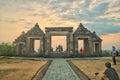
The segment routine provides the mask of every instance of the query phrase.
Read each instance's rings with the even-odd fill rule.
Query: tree
[[[1,43],[0,44],[0,55],[3,56],[11,56],[15,55],[16,51],[16,46],[12,43],[13,44],[7,43],[3,43],[5,42]]]

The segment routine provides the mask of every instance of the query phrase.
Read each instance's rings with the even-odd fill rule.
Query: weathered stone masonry
[[[22,33],[15,41],[17,48],[17,54],[21,54],[22,55],[26,54],[27,55],[36,54],[34,50],[34,40],[40,40],[40,52],[37,54],[47,55],[51,54],[52,55],[51,53],[53,53],[51,50],[51,37],[54,36],[66,36],[67,40],[66,39],[67,43],[67,49],[66,53],[65,53],[62,55],[67,54],[71,54],[71,52],[74,56],[75,55],[79,54],[78,44],[78,40],[83,40],[84,42],[84,46],[85,54],[88,55],[100,55],[102,50],[101,49],[101,45],[102,39],[99,39],[101,38],[97,36],[95,32],[91,32],[80,23],[79,27],[74,31],[76,32],[73,32],[73,27],[46,27],[45,29],[45,33],[41,30],[38,24],[37,22],[34,27],[30,29],[27,33],[23,32]]]

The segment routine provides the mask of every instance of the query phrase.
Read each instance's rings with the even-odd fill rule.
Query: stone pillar
[[[100,55],[101,53],[101,42],[94,42],[94,52],[97,52],[95,53]],[[96,44],[97,44],[97,45],[96,46]]]
[[[73,51],[73,36],[70,32],[67,36],[67,50],[69,53],[72,49]]]
[[[46,37],[46,41],[45,52],[48,51],[46,52],[50,52],[51,44],[51,37],[48,32],[47,34],[46,32],[46,36],[44,37]]]
[[[24,49],[25,43],[23,42],[19,42],[15,45],[17,46],[16,53],[19,54],[23,54],[22,50]]]
[[[50,43],[49,44],[49,49],[51,53],[51,47],[52,49],[51,44],[51,35],[49,38]]]
[[[19,54],[20,54],[20,48],[18,42],[16,45],[16,53]]]
[[[102,45],[100,41],[100,54],[102,54]]]
[[[43,52],[43,39],[41,39],[40,42],[40,52]]]
[[[33,53],[34,51],[34,40],[29,37],[27,39],[27,46],[26,44],[27,48],[27,49],[29,53]]]
[[[67,35],[67,52],[71,51],[70,50],[70,37],[71,36]]]
[[[66,51],[68,51],[69,44],[68,41],[68,36],[66,36]]]
[[[92,46],[93,48],[92,44],[92,40],[89,36],[88,41],[89,45],[89,49],[88,50],[89,54],[92,54],[93,52]]]
[[[85,38],[84,41],[84,49],[85,53],[88,53],[89,44],[88,43],[88,38]]]
[[[30,50],[30,38],[28,36],[26,46],[29,54]]]
[[[34,49],[34,39],[31,39],[30,42],[30,50],[31,52],[35,52]]]
[[[70,35],[69,40],[70,52],[72,50],[73,52],[73,36],[71,32]]]
[[[77,37],[74,37],[74,45],[75,53],[78,54],[79,53],[78,46],[78,41]]]

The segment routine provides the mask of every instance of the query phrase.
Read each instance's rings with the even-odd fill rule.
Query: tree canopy
[[[9,43],[3,43],[5,42],[1,43],[0,44],[0,55],[3,56],[11,56],[15,55],[16,51],[16,47],[15,44],[11,43],[13,44]]]

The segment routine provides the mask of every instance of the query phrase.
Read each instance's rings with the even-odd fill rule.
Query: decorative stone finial
[[[23,32],[22,30],[22,34],[25,34],[24,30]]]
[[[94,32],[93,30],[93,34],[96,34],[95,30]]]
[[[79,27],[83,27],[83,25],[84,24],[80,23]]]
[[[36,24],[34,25],[38,27],[39,26],[37,22]]]

